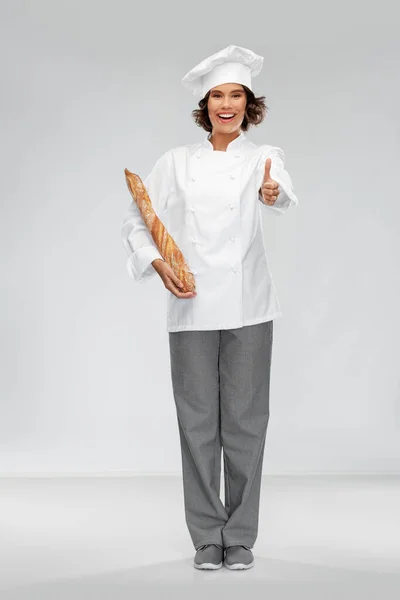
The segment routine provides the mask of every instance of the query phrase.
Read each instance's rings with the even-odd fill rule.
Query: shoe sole
[[[226,563],[225,561],[224,566],[230,570],[242,570],[252,568],[254,565],[254,561],[252,561],[252,562],[248,564],[240,563],[235,563],[231,565]]]
[[[193,565],[196,569],[205,570],[213,570],[221,568],[223,564],[222,562],[218,564],[212,563],[204,563],[198,564],[194,562],[193,561]]]

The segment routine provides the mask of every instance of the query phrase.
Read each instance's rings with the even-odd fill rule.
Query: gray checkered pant
[[[273,320],[236,329],[169,332],[170,361],[173,391],[176,407],[181,449],[185,516],[189,532],[196,550],[202,545],[212,543],[227,546],[240,544],[252,549],[258,534],[259,504],[263,458],[269,414],[270,373],[273,335]],[[220,498],[221,450],[223,454],[225,499],[223,504]]]

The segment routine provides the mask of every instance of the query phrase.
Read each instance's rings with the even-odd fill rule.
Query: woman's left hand
[[[273,205],[275,202],[279,194],[279,186],[277,182],[273,180],[270,176],[271,158],[267,158],[265,164],[264,178],[261,187],[261,192],[264,202],[269,205]]]

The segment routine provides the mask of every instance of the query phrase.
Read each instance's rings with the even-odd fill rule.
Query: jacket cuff
[[[143,246],[130,255],[127,262],[127,269],[130,276],[138,282],[143,283],[153,277],[157,272],[151,263],[158,258],[164,260],[158,250],[155,246]]]
[[[284,190],[282,184],[278,182],[279,188],[279,194],[274,204],[269,206],[264,200],[262,195],[259,190],[258,195],[259,200],[266,206],[279,214],[284,214],[291,204],[297,204],[297,199],[292,191],[287,190],[287,191]]]

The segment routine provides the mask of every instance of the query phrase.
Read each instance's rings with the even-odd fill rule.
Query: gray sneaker
[[[198,569],[217,569],[221,568],[223,564],[223,559],[224,551],[222,545],[212,544],[205,544],[199,547],[194,558],[193,566]]]
[[[231,570],[248,569],[254,566],[254,557],[251,551],[247,546],[241,545],[235,545],[226,548],[224,563],[225,567]]]

